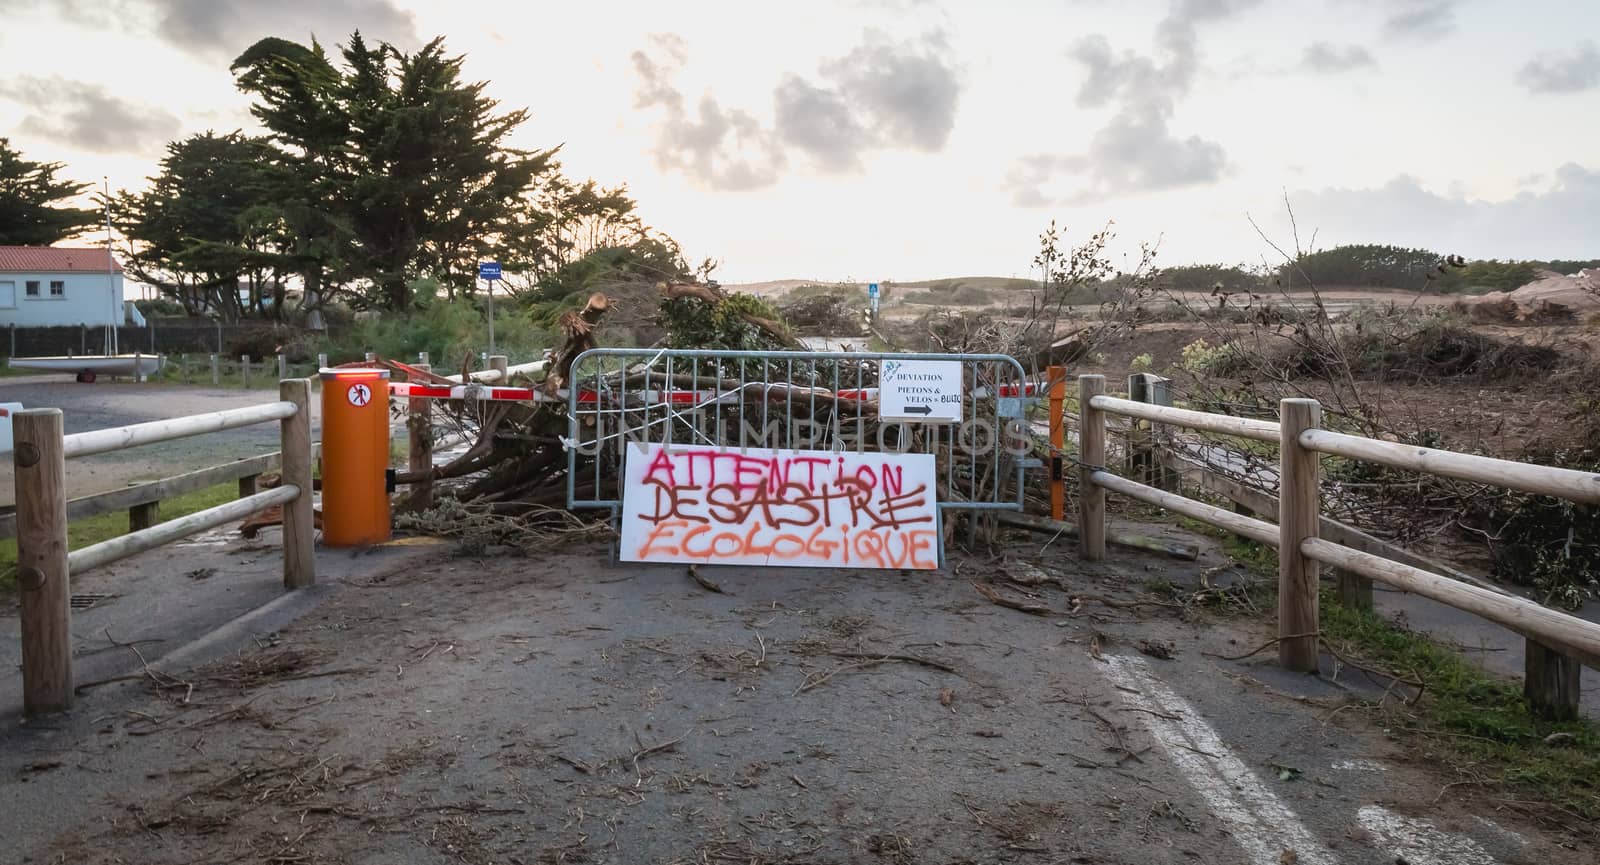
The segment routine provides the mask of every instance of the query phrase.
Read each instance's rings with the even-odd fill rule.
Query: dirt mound
[[[1508,301],[1515,304],[1525,314],[1559,305],[1581,312],[1600,310],[1600,271],[1586,269],[1570,277],[1550,271],[1541,271],[1540,278],[1511,292],[1493,292],[1485,294],[1472,301],[1473,305],[1502,305]]]

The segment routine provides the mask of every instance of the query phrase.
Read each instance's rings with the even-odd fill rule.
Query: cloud
[[[1031,207],[1102,200],[1118,195],[1168,189],[1213,182],[1222,176],[1228,163],[1222,146],[1197,135],[1176,134],[1169,125],[1178,103],[1190,93],[1199,69],[1198,24],[1228,17],[1255,4],[1258,0],[1176,0],[1156,27],[1154,54],[1117,53],[1105,37],[1097,34],[1081,38],[1068,53],[1087,70],[1075,99],[1080,108],[1112,107],[1111,119],[1091,136],[1086,152],[1071,155],[1035,154],[1024,156],[1011,166],[1002,184],[1017,206]],[[1047,193],[1062,173],[1076,177],[1074,188],[1065,194]]]
[[[407,49],[419,46],[413,13],[401,9],[391,0],[143,0],[56,0],[56,14],[65,21],[80,25],[123,29],[140,28],[192,54],[228,61],[263,37],[276,36],[302,41],[314,36],[325,43],[341,43],[358,28],[368,39],[388,41]],[[0,11],[9,1],[24,5],[18,0],[0,0]]]
[[[160,17],[157,31],[169,41],[195,52],[231,58],[264,36],[283,36],[297,39],[303,33],[330,42],[341,42],[358,28],[365,35],[413,48],[417,41],[414,16],[388,0],[274,0],[268,4],[259,0],[145,0]]]
[[[902,143],[922,152],[936,152],[944,146],[953,128],[961,86],[956,70],[944,59],[951,53],[943,37],[936,34],[915,42],[892,43],[873,37],[842,58],[825,65],[824,77],[835,82],[842,99],[859,111],[882,145]]]
[[[788,161],[775,135],[744,110],[723,108],[709,93],[702,97],[692,112],[672,80],[687,60],[686,46],[681,38],[671,34],[654,34],[649,39],[654,54],[636,50],[631,56],[639,82],[635,95],[635,108],[659,108],[663,117],[652,152],[659,168],[665,171],[679,171],[714,190],[735,191],[767,187],[777,180]]]
[[[651,36],[649,48],[632,54],[637,80],[635,107],[657,109],[661,116],[652,150],[661,169],[680,171],[711,189],[732,190],[757,188],[775,183],[796,155],[824,174],[860,171],[865,155],[890,148],[934,153],[945,147],[954,125],[962,85],[956,68],[946,60],[949,48],[939,33],[898,43],[870,33],[846,56],[820,63],[817,81],[793,74],[784,76],[773,90],[773,126],[769,129],[743,109],[723,107],[710,93],[702,96],[694,112],[674,81],[688,57],[684,40],[671,34]]]
[[[1564,56],[1547,57],[1537,57],[1528,61],[1519,71],[1517,77],[1518,82],[1532,93],[1573,93],[1600,87],[1600,52],[1593,41],[1586,40],[1578,45],[1572,54]]]
[[[1335,74],[1376,65],[1376,61],[1367,49],[1358,45],[1336,46],[1326,42],[1318,41],[1306,47],[1301,64],[1302,68],[1308,71],[1325,74]]]
[[[1526,191],[1501,201],[1474,200],[1458,194],[1441,195],[1424,188],[1417,179],[1402,174],[1380,188],[1303,191],[1291,195],[1302,232],[1315,227],[1321,245],[1372,242],[1417,246],[1474,257],[1535,259],[1593,257],[1593,214],[1600,213],[1600,170],[1569,162],[1552,171],[1549,186],[1539,191]]]
[[[101,153],[142,153],[157,149],[178,133],[182,125],[177,117],[163,110],[121,100],[101,87],[58,77],[42,78],[24,76],[0,80],[0,96],[24,106],[29,112],[18,127],[21,132],[85,151]]]
[[[1455,14],[1458,0],[1379,0],[1387,13],[1383,24],[1384,32],[1389,36],[1399,38],[1432,39],[1446,35],[1454,31],[1457,25]]]
[[[792,74],[782,82],[774,92],[776,131],[785,143],[806,153],[825,171],[842,172],[860,168],[862,148],[874,133],[862,126],[842,94],[832,89],[817,87]]]

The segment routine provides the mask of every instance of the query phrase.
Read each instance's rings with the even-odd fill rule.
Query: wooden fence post
[[[241,355],[241,366],[242,384],[245,389],[250,388],[250,368],[251,360],[249,355]]]
[[[309,586],[315,583],[313,490],[310,422],[309,417],[310,381],[305,379],[293,379],[280,382],[280,400],[294,402],[298,408],[295,414],[281,421],[282,483],[295,485],[300,492],[296,499],[283,506],[283,528],[284,586],[290,590]]]
[[[433,458],[433,439],[431,421],[432,399],[412,397],[408,399],[408,469],[412,474],[431,470]],[[433,484],[431,477],[411,485],[410,506],[417,510],[425,510],[432,505]],[[431,365],[419,362],[414,368],[426,372],[431,372]]]
[[[325,369],[329,366],[327,353],[319,353],[317,357],[318,373],[323,369]]]
[[[1153,485],[1153,472],[1154,456],[1152,448],[1153,438],[1153,427],[1149,422],[1134,418],[1128,418],[1128,449],[1125,463],[1126,469],[1132,479],[1146,485]],[[1144,373],[1136,373],[1128,376],[1127,384],[1130,401],[1145,403],[1149,401]]]
[[[218,355],[214,353],[209,356],[211,380],[213,386],[220,385],[220,371]]]
[[[289,378],[288,371],[288,365],[285,353],[280,352],[277,356],[278,378],[282,381]]]
[[[67,564],[67,529],[63,414],[58,408],[24,410],[13,417],[18,564],[18,585],[21,592],[21,630],[24,708],[26,715],[67,710],[73,702],[72,641],[70,629],[70,577]]]
[[[1525,641],[1525,669],[1524,692],[1530,710],[1540,718],[1557,721],[1578,719],[1581,695],[1581,665],[1577,660],[1528,637]]]
[[[1064,404],[1066,389],[1066,369],[1061,366],[1051,366],[1047,368],[1048,391],[1049,431],[1051,452],[1049,458],[1051,514],[1052,520],[1065,520],[1065,427]]]
[[[1340,604],[1350,609],[1371,611],[1374,605],[1373,581],[1359,574],[1343,569],[1335,569],[1334,573]]]
[[[431,371],[431,365],[429,352],[425,351],[418,351],[418,361],[417,366]]]
[[[1080,375],[1078,379],[1080,428],[1079,439],[1079,553],[1085,560],[1096,561],[1103,559],[1105,551],[1105,490],[1091,482],[1091,474],[1105,466],[1105,416],[1103,411],[1092,407],[1092,398],[1104,393],[1106,379],[1101,375]]]
[[[191,382],[187,352],[180,355],[180,376],[181,380],[185,385]]]
[[[153,526],[160,522],[159,515],[159,501],[155,501],[131,506],[128,511],[130,532],[139,531]]]
[[[253,474],[239,477],[237,482],[238,486],[238,498],[244,498],[254,495],[258,492],[258,485],[259,475]]]
[[[1300,552],[1304,539],[1318,537],[1320,520],[1320,459],[1317,453],[1301,446],[1299,438],[1302,431],[1320,427],[1320,405],[1316,400],[1295,398],[1280,401],[1279,626],[1279,658],[1281,666],[1295,672],[1315,672],[1319,665],[1319,563]]]
[[[135,383],[141,383],[145,381],[142,371],[142,351],[136,349],[135,355],[134,374],[134,379]]]
[[[499,371],[501,373],[500,377],[496,382],[500,385],[506,385],[509,379],[508,368],[508,358],[504,355],[490,355],[488,358],[488,364],[490,369]]]

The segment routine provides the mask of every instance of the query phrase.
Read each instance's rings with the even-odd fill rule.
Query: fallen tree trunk
[[[1192,561],[1197,559],[1199,551],[1197,545],[1112,530],[1108,530],[1106,537],[1108,543],[1120,547],[1158,553],[1177,559]],[[1077,538],[1080,530],[1074,524],[1045,517],[999,510],[996,514],[1000,523],[1054,536]]]

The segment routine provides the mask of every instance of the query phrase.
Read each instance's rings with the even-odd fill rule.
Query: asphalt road
[[[0,378],[0,402],[19,402],[26,408],[58,407],[63,410],[65,431],[69,434],[260,404],[275,399],[275,389],[210,388],[170,384],[119,382],[76,383],[70,375]],[[277,424],[259,425],[157,444],[71,461],[66,472],[68,497],[87,495],[280,449]],[[14,504],[11,461],[0,459],[0,505]],[[314,398],[312,418],[315,438],[319,416]]]

